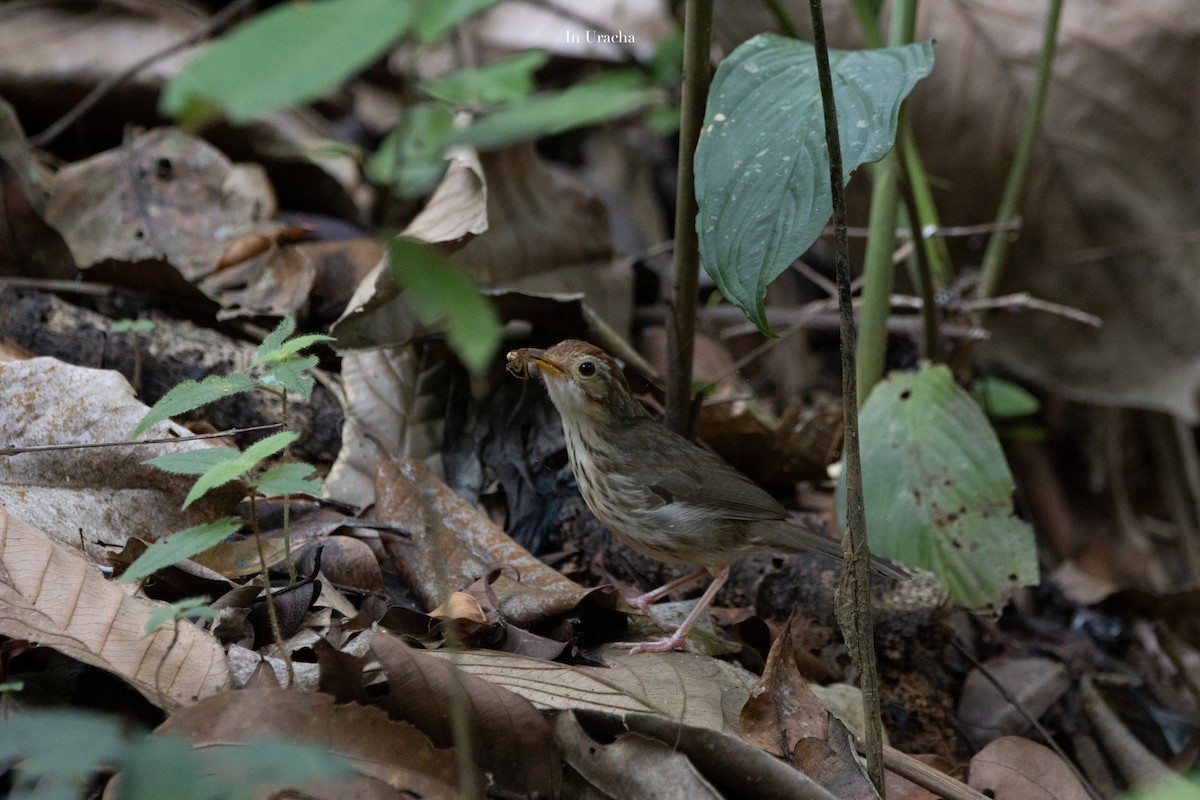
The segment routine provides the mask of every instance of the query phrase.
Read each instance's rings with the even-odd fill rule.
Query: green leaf
[[[272,739],[236,741],[198,746],[187,737],[178,735],[149,735],[123,721],[91,712],[41,709],[9,712],[0,725],[0,764],[13,766],[15,777],[4,784],[13,796],[41,800],[70,800],[94,794],[88,787],[99,772],[113,770],[121,773],[119,797],[125,800],[213,800],[249,800],[266,794],[263,789],[302,785],[314,780],[333,779],[356,774],[350,761],[322,746]]]
[[[275,329],[265,336],[256,353],[255,366],[261,364],[270,359],[270,354],[278,350],[294,331],[296,326],[295,320],[292,316],[288,315],[281,318]]]
[[[956,384],[946,366],[934,366],[915,373],[893,373],[873,389],[860,413],[864,493],[871,552],[931,571],[947,586],[954,601],[972,608],[1002,604],[1014,588],[1035,584],[1039,578],[1033,529],[1013,515],[1014,482],[993,429],[969,393]],[[844,516],[845,488],[839,485],[839,508]]]
[[[208,597],[192,597],[182,599],[168,605],[155,608],[148,616],[145,628],[146,635],[152,634],[167,621],[181,618],[196,617],[215,618],[217,614],[216,610],[210,607]]]
[[[110,332],[115,333],[141,333],[148,332],[154,329],[155,324],[152,320],[140,319],[142,320],[125,319],[113,321],[109,328]]]
[[[404,286],[410,301],[409,305],[422,323],[429,325],[444,321],[447,327],[449,345],[472,371],[481,372],[486,368],[500,342],[501,327],[494,308],[462,270],[432,250],[412,240],[396,238],[389,243],[389,257],[397,281]]]
[[[770,334],[763,305],[768,285],[818,238],[832,213],[823,111],[812,45],[765,32],[743,43],[720,64],[710,88],[703,129],[695,158],[696,197],[699,207],[696,223],[702,261],[723,295],[742,309],[764,333]],[[934,61],[930,43],[870,51],[830,51],[830,60],[846,178],[859,165],[882,158],[894,143],[900,105],[918,81],[930,73]]]
[[[1025,389],[1009,381],[993,376],[980,376],[971,383],[971,392],[988,415],[994,418],[1006,418],[1027,416],[1037,413],[1041,408],[1039,399]]]
[[[213,447],[165,454],[142,462],[172,474],[191,475],[200,475],[221,464],[239,458],[242,451],[229,447]]]
[[[468,128],[454,132],[453,142],[471,145],[481,150],[491,150],[512,143],[559,133],[575,128],[595,124],[627,114],[649,103],[659,95],[658,91],[638,85],[641,76],[634,70],[610,72],[602,78],[583,83],[561,92],[537,94],[476,119]]]
[[[314,378],[301,375],[304,370],[314,367],[319,362],[315,355],[305,357],[289,357],[282,360],[260,376],[259,381],[263,387],[278,387],[298,394],[303,398],[307,398],[311,395],[315,382]]]
[[[220,399],[255,389],[257,385],[252,377],[238,373],[225,376],[210,375],[200,382],[189,380],[175,386],[152,407],[138,424],[132,435],[136,437],[156,423],[200,407]]]
[[[307,479],[316,470],[311,464],[299,462],[276,466],[251,483],[262,493],[284,495],[301,494],[319,497],[322,491],[322,482],[318,479]]]
[[[373,181],[389,185],[397,197],[415,197],[433,187],[441,178],[448,166],[443,155],[453,132],[453,116],[449,109],[439,104],[418,104],[408,108],[402,121],[390,131],[366,166],[366,172]]]
[[[548,55],[542,51],[530,51],[480,68],[459,70],[437,79],[424,81],[419,85],[423,92],[431,97],[448,103],[477,107],[520,100],[530,95],[535,88],[534,73],[548,62]]]
[[[118,763],[126,753],[126,743],[122,726],[117,719],[67,710],[39,710],[8,714],[0,725],[0,764],[7,765],[17,761],[18,774],[29,776],[48,776],[54,783],[81,784],[103,764]],[[82,786],[77,786],[73,797],[82,796]]]
[[[291,316],[283,317],[276,329],[266,336],[257,351],[253,366],[260,366],[265,364],[282,360],[318,342],[333,341],[334,337],[321,334],[307,334],[290,339],[286,338],[295,330],[295,321]]]
[[[250,800],[258,788],[271,785],[294,786],[318,779],[327,779],[356,774],[350,762],[341,756],[317,745],[269,739],[262,739],[241,744],[235,747],[219,747],[200,749],[195,752],[204,773],[215,778],[216,787],[224,788],[244,784],[251,790],[246,796]]]
[[[119,579],[121,583],[127,583],[149,575],[160,569],[170,566],[214,547],[239,530],[243,522],[235,517],[225,517],[177,532],[150,545],[145,552],[135,560]]]
[[[144,737],[130,743],[126,758],[121,765],[120,800],[148,800],[152,798],[170,798],[174,800],[212,800],[219,797],[223,800],[235,800],[240,796],[245,797],[250,794],[250,787],[243,783],[231,785],[223,791],[213,792],[212,784],[224,779],[207,776],[200,768],[192,743],[188,738],[176,735]]]
[[[299,438],[299,434],[285,430],[259,440],[235,457],[217,462],[202,474],[193,485],[182,505],[185,509],[193,502],[210,490],[229,482],[247,473],[254,468],[263,460],[283,450]]]
[[[497,4],[500,0],[416,0],[416,18],[413,25],[416,38],[424,44],[441,38],[454,27],[476,13]]]
[[[221,38],[168,82],[160,99],[160,110],[167,115],[180,117],[183,125],[203,123],[218,110],[236,124],[248,123],[272,111],[310,101],[333,89],[380,57],[408,29],[412,16],[412,4],[406,0],[323,0],[281,4],[261,13]]]

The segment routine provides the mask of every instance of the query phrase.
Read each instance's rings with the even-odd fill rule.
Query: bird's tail
[[[771,549],[789,552],[816,552],[833,558],[841,562],[843,555],[841,543],[822,534],[797,526],[785,521],[774,523],[754,522],[754,536],[755,544]],[[871,572],[886,577],[900,579],[911,577],[911,573],[900,566],[886,559],[872,555],[870,566]]]

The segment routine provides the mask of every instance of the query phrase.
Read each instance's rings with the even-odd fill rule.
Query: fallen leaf
[[[753,674],[731,663],[687,653],[633,654],[607,646],[601,652],[608,668],[564,665],[520,655],[484,650],[474,650],[455,654],[455,664],[460,669],[520,694],[540,709],[555,710],[583,709],[604,712],[631,712],[652,713],[694,727],[733,732],[739,729],[738,714],[749,695],[754,679]],[[431,655],[447,657],[441,650]]]
[[[1006,736],[997,739],[988,744],[971,759],[969,785],[996,800],[1086,800],[1089,796],[1067,765],[1050,748],[1022,738]]]
[[[109,260],[128,263],[164,260],[189,281],[197,281],[213,273],[231,241],[275,217],[276,199],[261,167],[254,165],[235,165],[208,143],[172,128],[160,128],[135,135],[122,146],[65,167],[53,177],[45,220],[57,229],[67,243],[78,265],[83,269]]]
[[[555,715],[554,730],[555,738],[566,762],[588,783],[607,797],[647,797],[684,800],[695,798],[710,798],[720,800],[723,796],[697,769],[688,758],[670,745],[647,737],[629,734],[619,736],[610,743],[591,737],[570,711]]]
[[[977,747],[1003,736],[1025,734],[1032,727],[1025,714],[1038,719],[1064,696],[1072,683],[1062,662],[1045,658],[996,658],[969,672],[962,687],[957,713],[966,734]],[[1019,705],[1022,711],[1018,711],[1012,702],[1004,698],[993,680]]]
[[[0,605],[5,611],[0,617],[0,634],[48,646],[82,662],[109,671],[132,686],[154,704],[170,712],[227,688],[231,680],[221,644],[210,634],[185,621],[163,626],[148,636],[145,631],[152,610],[166,605],[143,597],[130,597],[122,587],[105,579],[94,566],[57,544],[48,535],[0,508]]]
[[[66,546],[85,550],[92,560],[102,564],[132,536],[152,541],[166,534],[232,514],[241,494],[235,483],[211,493],[181,512],[180,508],[192,481],[185,476],[171,475],[141,462],[156,455],[208,447],[204,441],[188,441],[175,444],[137,445],[24,453],[0,459],[0,500],[10,513],[41,529]],[[0,407],[16,412],[0,414],[0,440],[7,446],[108,442],[125,442],[148,408],[135,398],[133,390],[119,373],[73,366],[49,357],[0,364]],[[165,421],[150,428],[146,437],[159,438],[191,435],[187,428]]]
[[[529,554],[473,506],[436,478],[424,462],[380,456],[376,476],[376,519],[412,532],[412,543],[394,544],[393,560],[410,585],[429,607],[442,603],[444,588],[464,588],[500,565],[505,568],[493,584],[504,618],[523,627],[567,612],[576,607],[588,592]]]
[[[403,795],[456,800],[460,797],[453,750],[435,748],[426,736],[407,723],[391,720],[379,709],[352,704],[336,705],[330,695],[266,688],[229,691],[180,710],[156,730],[156,734],[184,734],[191,738],[197,748],[235,748],[249,740],[270,737],[319,745],[349,761],[365,780],[380,781]],[[327,789],[312,796],[332,799],[351,796],[359,781],[342,782],[335,794]],[[482,785],[481,776],[477,776],[476,783]]]
[[[383,633],[372,636],[371,647],[387,678],[391,696],[383,703],[391,715],[410,723],[424,732],[437,746],[448,747],[454,742],[452,718],[454,706],[452,696],[459,692],[465,699],[468,728],[474,738],[473,754],[480,767],[490,775],[497,791],[506,796],[533,797],[557,797],[561,784],[561,767],[549,724],[529,702],[496,684],[457,670],[453,664],[455,653],[446,660],[437,659],[404,644],[396,637]]]
[[[828,709],[807,685],[796,664],[792,634],[792,625],[796,617],[795,610],[772,645],[762,677],[752,691],[741,713],[742,737],[751,744],[775,755],[783,757],[790,755],[802,739],[811,738],[823,742],[829,734]]]

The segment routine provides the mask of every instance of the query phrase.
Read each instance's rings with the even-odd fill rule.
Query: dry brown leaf
[[[462,589],[500,566],[504,570],[492,585],[498,598],[500,610],[506,619],[522,627],[571,611],[588,592],[520,547],[486,516],[439,480],[424,462],[401,458],[392,459],[380,454],[376,475],[376,519],[412,533],[412,543],[395,544],[392,553],[396,565],[416,594],[430,607],[441,604],[445,589]]]
[[[851,761],[832,747],[822,738],[806,737],[796,742],[791,755],[792,760],[802,772],[819,783],[841,800],[877,800],[878,794],[865,774]]]
[[[520,694],[540,709],[555,710],[583,709],[613,713],[653,713],[690,726],[732,732],[738,731],[738,715],[754,683],[754,675],[731,663],[687,653],[631,654],[607,646],[601,651],[609,668],[570,666],[514,654],[477,650],[455,654],[455,663],[460,669]]]
[[[1063,696],[1072,683],[1062,662],[1044,658],[1001,658],[987,662],[982,666],[1031,717],[1038,719]],[[1020,735],[1032,728],[1026,717],[1001,695],[1000,691],[977,667],[968,674],[961,692],[957,713],[967,735],[977,747],[1005,735]]]
[[[607,744],[588,735],[572,712],[556,714],[554,725],[555,738],[566,761],[581,777],[607,797],[619,798],[644,797],[685,800],[708,798],[719,800],[724,796],[703,777],[687,757],[668,744],[638,735],[622,735]]]
[[[996,800],[1086,800],[1089,796],[1067,765],[1049,748],[1031,741],[1017,737],[1001,737],[987,745],[971,759],[969,785]]]
[[[374,502],[374,479],[377,445],[396,455],[428,459],[433,469],[440,474],[440,458],[445,418],[445,396],[449,372],[444,352],[439,348],[415,345],[406,347],[358,350],[343,354],[342,377],[345,394],[346,412],[342,435],[343,445],[324,485],[329,497],[359,508],[364,508]]]
[[[309,796],[333,799],[350,796],[368,781],[380,781],[404,797],[441,798],[455,800],[459,797],[454,750],[434,748],[425,735],[406,723],[390,720],[381,710],[353,704],[335,705],[333,696],[280,689],[262,688],[226,692],[179,711],[156,730],[157,734],[183,734],[192,738],[197,748],[237,747],[248,740],[269,737],[319,745],[348,760],[363,777],[360,781],[344,780],[332,787],[319,784],[304,787]]]
[[[473,755],[503,796],[528,797],[557,797],[561,786],[561,765],[549,724],[527,700],[495,684],[455,669],[451,662],[435,658],[402,643],[399,638],[385,633],[376,633],[371,639],[371,648],[386,675],[391,693],[385,704],[392,716],[407,721],[426,733],[436,745],[447,747],[453,742],[452,697],[457,692],[465,696],[469,728],[474,738]]]
[[[43,220],[47,187],[51,177],[49,170],[41,166],[26,139],[19,119],[11,106],[0,98],[0,163],[4,168],[0,173],[0,273],[29,277],[68,279],[73,277],[74,266],[68,250],[57,234]]]
[[[172,711],[225,689],[231,682],[222,645],[210,634],[185,621],[164,625],[151,635],[144,631],[151,612],[163,604],[145,598],[129,596],[122,587],[105,579],[94,566],[52,541],[47,534],[0,509],[0,634],[32,641],[117,675],[163,710]]]
[[[110,260],[124,263],[165,261],[189,281],[197,281],[211,274],[231,242],[273,218],[276,211],[275,195],[260,166],[232,164],[219,150],[174,128],[161,128],[134,135],[122,146],[63,168],[53,178],[45,218],[64,238],[81,269]]]
[[[823,703],[811,690],[797,667],[794,653],[792,625],[796,617],[794,610],[783,630],[772,645],[762,677],[752,691],[741,713],[742,736],[750,744],[782,757],[790,755],[802,739],[813,738],[823,742],[829,734],[828,711]]]
[[[457,147],[448,154],[449,165],[446,173],[422,210],[401,234],[426,243],[461,243],[470,236],[484,233],[489,227],[487,208],[487,184],[478,153],[469,148]]]
[[[210,493],[182,512],[180,508],[191,484],[191,478],[170,475],[141,462],[157,455],[212,446],[202,440],[172,444],[110,447],[28,453],[0,459],[0,502],[14,515],[41,529],[69,548],[84,549],[94,561],[102,563],[132,536],[152,541],[163,535],[233,513],[241,492],[235,485]],[[73,366],[49,357],[0,364],[0,407],[10,411],[0,415],[0,442],[12,446],[126,441],[148,408],[138,401],[128,383],[119,373]],[[189,430],[165,421],[147,431],[147,439],[189,435]]]

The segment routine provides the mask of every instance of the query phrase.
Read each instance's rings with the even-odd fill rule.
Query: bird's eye
[[[578,371],[582,377],[590,377],[596,374],[596,364],[591,361],[585,361],[579,364]]]

